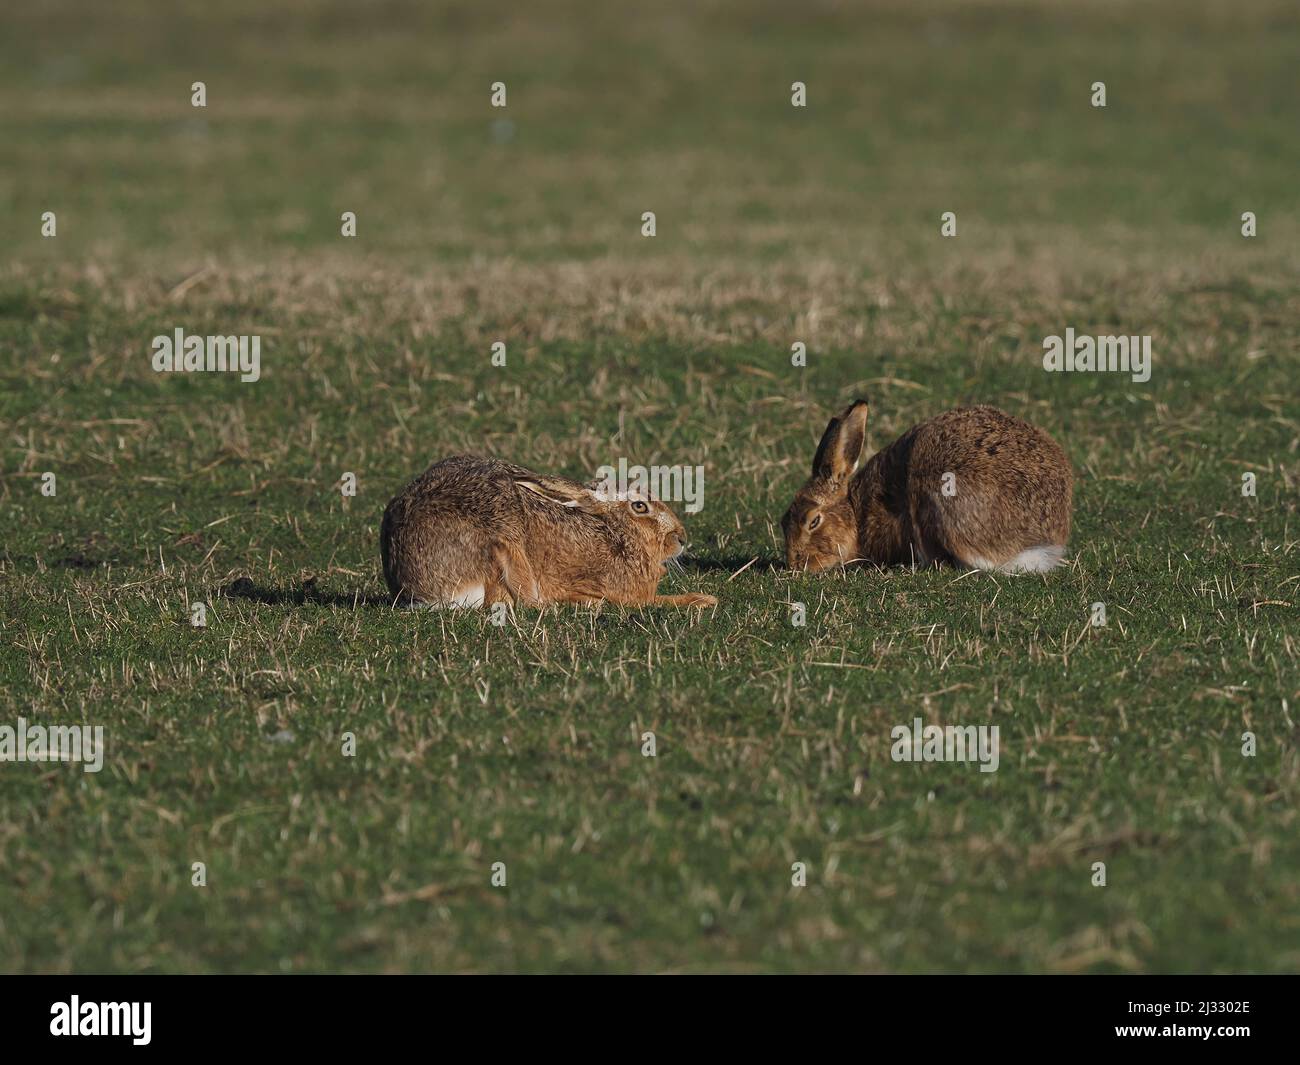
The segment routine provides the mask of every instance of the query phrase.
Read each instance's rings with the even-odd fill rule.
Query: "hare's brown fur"
[[[545,476],[501,460],[471,456],[455,456],[436,463],[408,485],[387,505],[380,530],[384,577],[395,601],[436,605],[474,606],[506,601],[532,606],[561,602],[613,602],[634,605],[714,606],[717,600],[705,595],[659,596],[656,591],[667,562],[680,554],[685,545],[684,527],[667,506],[648,497],[614,498],[566,478]]]
[[[859,399],[828,425],[814,461],[813,475],[800,491],[782,521],[789,567],[814,571],[862,560],[884,565],[900,563],[944,563],[987,569],[1045,571],[1059,563],[1070,532],[1073,477],[1069,460],[1058,444],[1044,431],[988,405],[949,410],[913,427],[854,472],[865,438],[867,403]]]

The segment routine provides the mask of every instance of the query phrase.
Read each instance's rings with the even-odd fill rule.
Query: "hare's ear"
[[[600,501],[610,501],[618,498],[617,482],[613,471],[607,467],[602,467],[606,472],[587,482],[584,487]]]
[[[541,476],[517,479],[513,482],[523,490],[531,492],[550,502],[563,507],[579,509],[588,509],[595,501],[595,497],[586,487],[566,479]]]
[[[834,482],[844,481],[853,473],[864,445],[868,408],[867,401],[859,399],[855,401],[842,413],[830,421],[817,450],[813,464],[813,476]]]

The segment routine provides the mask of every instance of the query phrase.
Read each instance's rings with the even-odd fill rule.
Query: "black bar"
[[[862,1051],[931,1054],[936,1050],[1012,1049],[1062,1051],[1129,1048],[1139,1053],[1198,1050],[1220,1056],[1283,1051],[1293,1030],[1295,978],[1263,976],[869,976],[847,981],[802,983],[781,977],[703,989],[662,982],[655,987],[579,979],[580,988],[496,979],[492,984],[433,976],[57,976],[7,978],[0,982],[0,1010],[8,1061],[16,1051],[99,1050],[235,1052],[279,1049],[336,1054],[413,1042],[433,1047],[474,1046],[493,1059],[518,1039],[527,1050],[549,1046],[608,1053],[631,1043],[651,1051],[658,1031],[666,1054],[715,1044],[729,1050],[760,1041],[765,1049],[787,1048],[819,1056],[844,1040]],[[133,1031],[142,1032],[148,1002],[147,1044],[140,1035],[52,1035],[69,1015],[74,995],[85,1028],[106,1021],[126,1028],[124,1011],[95,1008],[104,1003],[138,1003]]]

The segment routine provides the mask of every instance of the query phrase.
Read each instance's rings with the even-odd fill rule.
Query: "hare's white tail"
[[[1004,573],[1046,573],[1061,565],[1064,559],[1065,545],[1038,545],[1021,552],[999,568]]]
[[[1034,573],[1047,573],[1061,565],[1064,560],[1065,546],[1044,544],[1024,550],[1006,562],[999,565],[979,557],[974,557],[964,560],[965,564],[975,569],[996,571],[1009,574]]]
[[[453,609],[476,608],[484,605],[485,591],[483,584],[466,584],[459,589],[446,601],[426,602],[422,601],[405,604],[408,609],[416,609],[433,610],[449,608]]]

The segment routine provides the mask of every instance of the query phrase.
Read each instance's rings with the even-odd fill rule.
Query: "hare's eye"
[[[645,514],[649,513],[649,507],[647,503],[643,501],[634,501],[632,504],[632,509],[634,513],[641,514]]]
[[[810,532],[816,529],[821,524],[822,516],[820,513],[813,516],[811,520],[807,523],[807,528]]]

